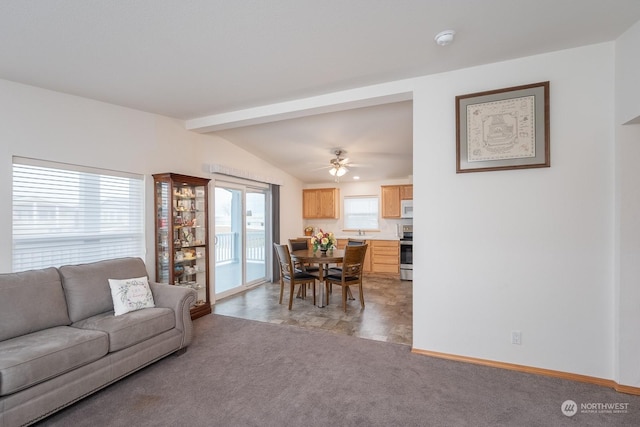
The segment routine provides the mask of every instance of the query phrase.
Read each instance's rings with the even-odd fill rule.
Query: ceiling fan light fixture
[[[341,177],[342,176],[348,172],[348,170],[346,167],[342,166],[334,166],[333,168],[329,169],[329,173],[333,176]]]

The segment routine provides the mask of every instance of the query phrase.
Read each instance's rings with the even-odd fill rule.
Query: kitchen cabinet
[[[364,241],[369,245],[368,247],[365,256],[365,257],[363,269],[364,273],[371,272],[371,241]],[[348,239],[337,239],[337,247],[340,249],[345,249],[346,246],[348,242]]]
[[[208,187],[209,179],[193,177],[170,173],[154,174],[156,230],[155,236],[156,252],[156,282],[196,289],[197,294],[196,304],[191,308],[191,317],[194,319],[212,312],[209,287],[208,228]]]
[[[413,200],[413,185],[392,185],[390,186],[381,186],[381,192],[382,218],[401,218],[401,200]]]
[[[321,188],[317,189],[303,189],[303,219],[335,219],[339,218],[339,208],[340,204],[338,188]]]
[[[395,240],[369,240],[370,246],[371,262],[371,272],[378,273],[392,273],[399,274],[399,257],[400,253],[399,248],[399,241]]]
[[[404,185],[400,186],[400,199],[403,200],[413,200],[413,185]]]

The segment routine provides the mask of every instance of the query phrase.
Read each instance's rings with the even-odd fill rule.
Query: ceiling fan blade
[[[370,168],[374,166],[367,164],[350,163],[348,164],[343,165],[349,167],[364,168]]]

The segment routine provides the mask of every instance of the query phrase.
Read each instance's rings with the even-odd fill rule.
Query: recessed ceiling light
[[[353,176],[354,181],[355,180],[359,180],[361,178],[358,176]]]
[[[443,46],[451,44],[454,40],[455,32],[454,30],[444,30],[436,35],[434,39],[438,45]]]

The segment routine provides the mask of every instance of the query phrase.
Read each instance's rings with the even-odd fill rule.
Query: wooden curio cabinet
[[[208,187],[209,179],[188,176],[171,173],[153,174],[154,180],[156,228],[155,238],[156,250],[156,281],[195,289],[198,293],[196,304],[191,310],[191,317],[194,319],[212,312],[211,306],[209,284],[208,221]]]

